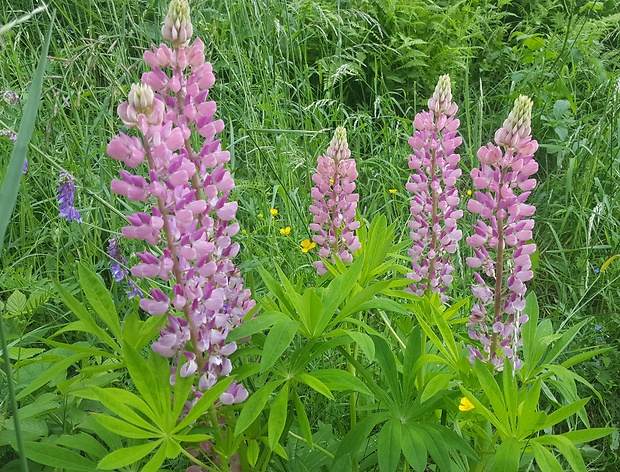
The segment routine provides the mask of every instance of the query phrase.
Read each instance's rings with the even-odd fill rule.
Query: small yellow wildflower
[[[286,226],[288,227],[282,228],[279,230],[281,235],[289,235],[291,231],[291,227],[290,226]]]
[[[276,216],[278,215],[278,210],[274,208],[270,209],[270,214],[275,217]]]
[[[312,242],[308,239],[304,239],[306,240],[301,241],[302,251],[303,253],[307,253],[308,252],[315,247],[316,247],[316,243],[314,242]]]
[[[263,217],[263,215],[264,214],[260,213],[257,215],[259,219],[262,219]]]
[[[333,185],[334,183],[334,179],[330,179],[330,184]]]
[[[244,229],[240,232],[245,235],[246,233],[247,235],[247,231]]]
[[[472,190],[467,190],[467,194],[468,196],[472,196],[472,192],[473,194]]]
[[[461,411],[469,411],[475,408],[475,407],[468,398],[464,397],[463,397],[460,402],[459,409]]]
[[[391,194],[393,194],[397,193],[397,189],[390,189],[387,191]]]

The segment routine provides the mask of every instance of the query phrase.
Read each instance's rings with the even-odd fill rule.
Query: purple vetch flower
[[[412,173],[406,189],[413,194],[410,204],[411,219],[409,225],[413,246],[409,251],[412,261],[413,272],[407,275],[413,281],[408,289],[420,296],[426,293],[439,293],[443,302],[447,300],[445,292],[453,279],[451,274],[454,268],[450,262],[450,255],[456,251],[458,242],[462,237],[462,232],[457,229],[457,222],[463,215],[463,211],[455,209],[460,201],[456,182],[462,173],[457,167],[461,156],[454,151],[463,141],[457,134],[460,122],[455,117],[458,107],[453,103],[449,76],[445,75],[440,77],[433,96],[428,102],[429,111],[423,111],[415,116],[414,123],[416,130],[408,142],[414,152],[409,157],[408,163]]]
[[[10,130],[6,129],[0,131],[0,136],[4,136],[9,138],[11,141],[15,142],[17,139],[17,134]]]
[[[25,157],[23,166],[22,170],[22,174],[24,175],[27,174],[28,170],[28,167],[29,163],[27,157],[26,159]]]
[[[239,224],[234,221],[238,204],[228,198],[235,185],[226,165],[230,159],[230,152],[222,150],[217,134],[224,130],[224,121],[215,118],[216,103],[207,98],[215,81],[211,64],[205,61],[203,42],[198,38],[190,45],[192,28],[187,0],[172,0],[162,31],[165,39],[172,43],[173,49],[164,44],[144,52],[144,60],[152,69],[143,74],[141,83],[132,85],[127,101],[118,107],[119,117],[133,135],[119,134],[107,145],[107,153],[136,172],[119,171],[120,178],[112,180],[111,191],[132,200],[150,204],[150,212],[140,212],[127,216],[128,225],[122,228],[123,237],[142,240],[159,249],[138,251],[139,262],[131,268],[131,275],[140,278],[158,278],[166,283],[139,302],[141,308],[154,316],[167,316],[168,323],[160,329],[160,337],[152,346],[153,350],[163,356],[172,358],[171,383],[178,368],[180,375],[195,377],[195,399],[217,382],[218,377],[229,375],[233,366],[228,358],[237,348],[236,343],[226,343],[227,334],[242,322],[244,317],[255,305],[233,261],[239,250],[239,244],[232,239],[239,231]],[[221,403],[242,401],[248,395],[242,385],[221,396]],[[191,134],[199,135],[202,141],[198,152],[191,147]]]
[[[70,173],[63,169],[60,172],[59,181],[61,186],[57,187],[58,192],[59,216],[66,218],[70,222],[76,220],[79,224],[82,221],[81,216],[74,206],[75,191],[74,178]]]
[[[484,354],[470,346],[471,360],[475,357],[491,362],[498,370],[503,370],[504,358],[509,359],[516,371],[522,364],[516,350],[523,344],[519,337],[521,325],[528,321],[528,315],[523,313],[525,305],[526,282],[534,278],[530,256],[536,251],[536,245],[531,243],[534,221],[528,218],[535,213],[535,207],[525,203],[537,181],[531,177],[539,168],[533,156],[539,144],[531,138],[531,100],[525,96],[520,96],[502,127],[495,134],[495,144],[489,143],[477,152],[481,167],[472,169],[471,174],[477,192],[468,202],[468,210],[481,217],[474,226],[474,234],[466,238],[467,244],[473,248],[474,256],[467,258],[467,264],[476,270],[472,292],[475,300],[468,324],[470,337],[482,344]]]
[[[108,242],[108,254],[111,260],[110,270],[115,281],[120,282],[125,279],[130,289],[127,293],[129,300],[137,296],[143,299],[143,295],[142,291],[129,276],[127,269],[125,268],[127,265],[127,261],[122,254],[118,245],[118,237],[111,237]]]
[[[313,203],[309,209],[314,215],[310,230],[316,233],[312,239],[320,248],[318,254],[321,258],[326,259],[337,257],[343,262],[351,262],[353,258],[353,252],[359,250],[361,246],[355,232],[361,224],[355,220],[357,204],[360,196],[354,192],[356,187],[355,180],[358,176],[355,160],[350,158],[350,151],[348,147],[345,127],[338,127],[327,151],[327,155],[319,156],[317,164],[317,172],[311,177],[315,185],[311,192]],[[319,275],[325,274],[328,270],[322,261],[317,261],[313,263]]]
[[[3,100],[8,104],[14,106],[15,104],[16,106],[19,101],[19,95],[15,92],[10,90],[6,90],[1,93],[2,97]]]

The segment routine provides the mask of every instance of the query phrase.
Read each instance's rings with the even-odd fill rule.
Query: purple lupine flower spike
[[[313,241],[321,248],[318,253],[321,258],[326,259],[337,257],[343,262],[351,262],[353,258],[352,253],[360,249],[361,245],[355,233],[361,224],[355,220],[357,204],[360,196],[354,192],[356,187],[355,180],[358,176],[355,160],[350,158],[351,153],[348,147],[345,127],[338,127],[327,151],[327,155],[319,156],[317,164],[317,172],[311,177],[315,184],[311,192],[313,203],[309,209],[314,215],[310,230],[316,233],[313,237]],[[319,275],[325,274],[328,270],[322,261],[317,261],[313,263]]]
[[[454,152],[463,140],[456,134],[460,123],[455,117],[458,107],[453,103],[449,75],[443,75],[439,80],[432,98],[428,102],[429,111],[423,111],[416,115],[414,122],[416,129],[414,136],[409,139],[409,143],[414,153],[409,156],[409,167],[413,172],[405,188],[414,194],[409,206],[412,218],[409,222],[413,247],[408,251],[411,256],[413,271],[407,275],[413,281],[408,289],[420,296],[426,293],[439,293],[443,302],[447,300],[445,293],[453,278],[451,274],[454,269],[449,257],[457,250],[457,243],[462,237],[462,232],[457,229],[457,222],[463,215],[462,210],[455,209],[460,202],[456,182],[462,173],[457,167],[461,156]]]
[[[235,183],[226,167],[231,155],[222,149],[216,134],[224,130],[224,121],[215,118],[216,103],[207,99],[215,80],[211,64],[205,61],[203,42],[198,38],[190,45],[192,30],[188,0],[172,0],[162,31],[165,38],[173,44],[172,49],[164,44],[144,52],[144,60],[152,70],[143,74],[141,83],[132,85],[127,101],[118,107],[118,115],[134,136],[121,133],[108,144],[107,153],[132,169],[147,168],[143,175],[120,170],[120,178],[111,182],[112,191],[133,201],[148,202],[152,205],[149,213],[140,212],[127,216],[129,225],[122,228],[124,237],[142,240],[153,246],[164,245],[160,250],[137,252],[140,262],[131,268],[131,275],[141,278],[158,278],[169,283],[168,289],[151,289],[151,296],[141,299],[141,308],[155,316],[166,315],[168,319],[152,349],[163,356],[173,358],[171,383],[177,368],[182,376],[195,376],[195,399],[216,383],[218,377],[228,375],[233,367],[227,357],[236,350],[236,344],[225,341],[229,332],[241,323],[244,317],[255,305],[233,261],[239,250],[239,244],[231,240],[239,231],[239,224],[234,221],[238,202],[228,200]],[[247,397],[241,384],[220,399],[224,403],[241,401]],[[191,147],[191,134],[199,134],[203,141],[198,152]]]
[[[525,203],[537,181],[531,177],[539,168],[533,156],[539,144],[531,138],[531,116],[532,102],[527,96],[520,96],[502,127],[495,134],[495,146],[491,143],[480,148],[477,154],[481,164],[480,168],[472,169],[471,174],[476,190],[474,197],[468,202],[468,210],[481,216],[474,226],[475,233],[466,239],[468,245],[473,248],[474,256],[467,258],[467,264],[478,271],[474,274],[476,281],[472,288],[475,301],[468,323],[470,337],[482,344],[483,352],[470,346],[471,360],[475,357],[492,364],[501,371],[506,357],[517,371],[522,365],[516,351],[522,344],[519,335],[522,323],[528,322],[528,315],[523,313],[525,306],[526,282],[533,278],[531,256],[536,250],[536,245],[531,243],[534,221],[528,218],[535,213],[535,207]]]
[[[74,206],[75,190],[74,179],[72,175],[65,170],[61,170],[59,178],[60,185],[56,188],[59,192],[57,198],[59,206],[59,216],[66,218],[69,222],[74,221],[81,223],[81,216]]]

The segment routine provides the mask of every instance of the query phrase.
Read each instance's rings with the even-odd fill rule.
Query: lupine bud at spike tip
[[[162,36],[173,45],[175,49],[186,46],[189,42],[193,33],[193,29],[191,21],[189,4],[188,0],[171,0],[168,12],[162,27]]]

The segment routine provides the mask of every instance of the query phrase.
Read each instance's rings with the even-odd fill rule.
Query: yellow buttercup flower
[[[273,216],[277,216],[278,214],[278,210],[274,208],[270,209],[270,214]]]
[[[391,194],[393,194],[397,193],[397,189],[390,189],[387,191]]]
[[[330,184],[333,185],[335,181],[333,180],[335,179],[330,179]]]
[[[475,408],[475,407],[467,397],[463,397],[460,402],[459,409],[461,411],[469,411]]]
[[[314,242],[312,242],[308,239],[304,239],[306,240],[301,241],[302,251],[303,253],[307,253],[308,252],[315,247],[316,247],[316,243]]]
[[[279,230],[281,235],[289,235],[291,231],[291,227],[290,226],[286,226],[288,227],[282,228]]]
[[[473,193],[472,190],[467,190],[467,194],[468,196],[472,196]]]

